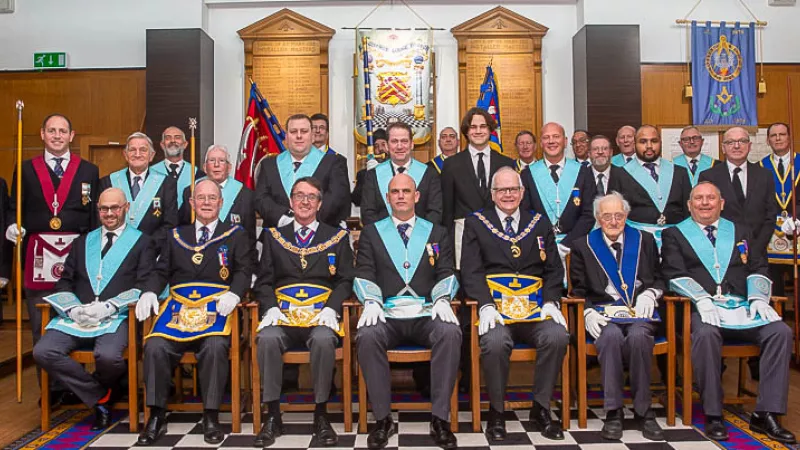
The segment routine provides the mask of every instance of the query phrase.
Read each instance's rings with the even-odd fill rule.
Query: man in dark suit
[[[365,163],[365,167],[357,172],[354,189],[351,194],[351,201],[355,206],[360,207],[362,203],[363,191],[366,175],[368,171],[374,169],[379,163],[379,159],[385,158],[388,154],[388,150],[387,135],[385,129],[376,129],[373,133],[373,146],[374,158],[367,159]]]
[[[651,408],[651,369],[656,327],[653,321],[657,303],[665,288],[660,272],[658,250],[652,235],[625,225],[630,206],[619,193],[614,192],[597,198],[594,202],[595,215],[600,227],[574,242],[571,258],[570,273],[574,296],[585,299],[584,326],[594,340],[601,368],[606,418],[601,434],[604,439],[617,440],[622,439],[624,414],[623,400],[625,360],[629,369],[634,402],[634,416],[644,437],[650,440],[664,440],[664,435]]]
[[[670,289],[691,299],[693,306],[691,321],[692,362],[695,382],[700,393],[706,420],[704,431],[707,437],[720,441],[728,440],[728,433],[722,417],[723,390],[721,380],[721,348],[725,339],[755,343],[761,347],[761,367],[758,400],[750,420],[750,431],[766,434],[772,439],[789,444],[795,444],[795,436],[779,424],[777,415],[786,414],[792,339],[792,332],[770,305],[771,288],[764,248],[752,244],[752,235],[746,225],[721,218],[721,212],[726,203],[717,187],[709,182],[702,181],[692,190],[689,205],[691,217],[664,232],[661,252],[663,277],[670,282]],[[727,139],[744,140],[742,136],[735,133]]]
[[[515,146],[518,156],[515,162],[516,166],[516,170],[520,173],[536,161],[537,156],[536,151],[537,144],[536,137],[530,130],[522,130],[517,135],[515,139]]]
[[[437,142],[441,153],[430,160],[427,164],[432,168],[440,175],[442,172],[445,159],[456,154],[459,150],[459,137],[457,131],[451,127],[445,127],[440,131],[439,138]]]
[[[620,152],[612,157],[612,164],[619,167],[623,166],[628,162],[634,159],[636,151],[635,148],[635,138],[636,128],[630,125],[625,125],[618,129],[615,141]]]
[[[327,154],[343,156],[338,153],[328,145],[329,137],[329,121],[328,116],[322,113],[315,113],[310,117],[311,121],[312,139],[312,145]]]
[[[696,185],[702,172],[712,167],[720,161],[702,153],[702,149],[704,141],[703,137],[699,130],[693,126],[688,126],[683,128],[679,140],[679,144],[684,154],[673,159],[673,164],[686,168],[688,172],[692,186]]]
[[[111,188],[102,193],[97,203],[102,227],[76,239],[67,259],[61,279],[56,284],[55,293],[45,298],[53,307],[57,314],[48,325],[47,331],[33,349],[33,357],[37,364],[77,396],[89,407],[94,409],[95,417],[91,430],[104,430],[111,425],[111,399],[120,377],[125,374],[127,364],[122,355],[128,344],[128,305],[137,301],[156,259],[151,239],[133,227],[125,224],[129,205],[122,190]],[[86,371],[81,364],[70,358],[70,353],[88,346],[93,348],[95,359],[95,370],[93,374]]]
[[[339,338],[342,303],[352,294],[353,258],[346,229],[338,229],[317,221],[316,215],[323,201],[321,184],[312,177],[297,180],[291,192],[291,205],[295,214],[293,223],[280,228],[271,228],[264,231],[261,237],[263,249],[253,294],[260,304],[259,311],[263,318],[258,328],[257,347],[258,361],[263,390],[261,397],[264,413],[263,424],[253,444],[258,447],[268,447],[284,432],[280,411],[280,400],[283,370],[282,354],[290,349],[306,346],[310,349],[315,403],[313,434],[320,445],[329,446],[337,445],[338,438],[328,419],[326,410],[335,366],[335,353]]]
[[[551,420],[549,407],[554,386],[566,352],[569,339],[565,320],[559,309],[564,275],[551,225],[545,215],[532,213],[519,208],[525,190],[515,169],[502,167],[492,177],[492,206],[468,216],[465,225],[461,274],[466,296],[478,301],[480,310],[479,334],[485,379],[490,401],[490,411],[485,433],[492,442],[506,440],[506,428],[503,414],[510,355],[516,340],[536,347],[537,355],[533,393],[534,400],[530,415],[531,422],[540,428],[544,437],[557,440],[565,439],[560,422]]]
[[[613,152],[610,139],[602,135],[596,135],[591,138],[590,145],[589,156],[591,163],[592,176],[596,187],[596,196],[603,196],[611,192],[608,188],[612,178],[616,178],[622,169],[616,166],[611,163],[611,156]]]
[[[254,249],[247,234],[241,226],[231,226],[219,220],[219,212],[223,202],[221,188],[212,180],[203,180],[197,184],[191,203],[196,213],[196,223],[176,228],[168,240],[153,271],[148,278],[145,291],[136,307],[136,317],[141,321],[152,315],[156,315],[152,331],[145,339],[143,358],[147,405],[151,410],[150,418],[138,439],[138,445],[150,446],[167,432],[166,407],[172,372],[185,351],[194,351],[198,357],[199,381],[204,409],[202,422],[205,442],[218,445],[225,437],[218,420],[218,411],[223,396],[229,370],[230,322],[236,317],[230,315],[251,285],[254,261]],[[157,296],[168,284],[171,293],[160,313]]]
[[[435,224],[441,223],[442,199],[440,179],[435,170],[423,163],[413,158],[413,131],[410,126],[402,122],[395,122],[387,127],[389,153],[390,159],[380,164],[366,174],[361,207],[361,218],[364,226],[371,224],[389,216],[387,195],[389,182],[397,173],[406,173],[413,178],[420,197],[415,206],[415,215]]]
[[[576,161],[585,167],[589,167],[590,163],[589,156],[589,145],[591,138],[588,131],[579,129],[574,131],[570,142],[573,150],[573,154]]]
[[[175,179],[153,170],[148,170],[155,153],[151,139],[143,133],[135,132],[128,137],[123,154],[128,166],[101,179],[99,184],[101,192],[111,187],[122,190],[130,206],[127,218],[127,224],[152,237],[158,253],[163,248],[170,230],[178,225],[177,188]]]
[[[461,330],[450,303],[458,288],[453,269],[452,244],[444,228],[414,215],[414,205],[419,196],[412,178],[406,174],[397,174],[390,183],[387,198],[392,210],[392,215],[363,229],[360,237],[354,291],[364,308],[358,323],[357,348],[358,357],[366,382],[373,413],[377,423],[367,440],[368,448],[384,448],[396,430],[391,415],[391,402],[390,369],[386,351],[406,341],[432,348],[431,373],[432,420],[429,433],[438,446],[449,449],[457,447],[456,437],[450,430],[450,397],[457,380],[461,340]]]
[[[204,167],[207,178],[219,184],[222,189],[223,203],[220,213],[220,220],[230,225],[241,225],[249,235],[253,243],[256,239],[256,222],[254,206],[254,193],[240,182],[229,175],[232,166],[229,160],[228,148],[222,145],[214,144],[209,147],[204,157]],[[182,193],[184,201],[179,213],[180,224],[191,224],[191,206],[188,201],[191,196],[191,190],[188,186]]]
[[[286,122],[286,141],[287,151],[275,157],[265,158],[259,163],[258,176],[255,191],[256,197],[255,208],[262,218],[266,227],[283,226],[292,222],[292,213],[289,203],[289,193],[295,181],[300,178],[312,176],[320,181],[323,187],[324,195],[328,200],[323,206],[318,216],[320,221],[333,226],[338,226],[350,213],[350,193],[346,160],[334,154],[327,154],[312,145],[311,120],[307,115],[297,114],[289,117]]]

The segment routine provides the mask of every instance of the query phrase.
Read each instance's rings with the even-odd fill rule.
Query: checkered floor
[[[427,127],[431,126],[433,122],[432,120],[418,120],[414,119],[413,115],[408,115],[401,112],[388,112],[386,113],[374,115],[373,122],[373,127],[376,128],[385,129],[390,123],[397,122],[403,122],[415,129]],[[357,127],[361,128],[365,127],[366,121],[361,121],[357,123]]]
[[[576,430],[577,423],[573,419],[571,430],[565,433],[565,441],[551,441],[542,437],[537,428],[529,423],[527,410],[506,413],[508,437],[502,444],[489,444],[484,434],[471,432],[470,413],[465,411],[467,405],[462,405],[459,420],[458,446],[462,449],[518,449],[545,448],[549,450],[572,449],[671,449],[690,450],[717,449],[716,445],[695,429],[681,425],[679,419],[676,427],[667,427],[663,409],[655,409],[659,422],[665,430],[666,442],[652,442],[643,438],[641,432],[636,430],[632,411],[626,409],[625,431],[621,441],[606,441],[599,436],[604,414],[601,409],[590,409],[587,430]],[[200,413],[174,413],[169,416],[168,433],[151,448],[158,450],[177,448],[185,449],[214,447],[203,442]],[[428,434],[430,414],[421,412],[392,413],[398,425],[398,433],[390,439],[388,449],[412,449],[437,448]],[[287,433],[278,439],[271,449],[297,449],[318,448],[311,435],[312,413],[283,413],[283,419]],[[127,420],[119,424],[93,442],[90,447],[112,450],[126,450],[134,446],[138,435],[129,433]],[[344,433],[342,413],[335,413],[330,415],[335,429],[339,435],[339,442],[336,448],[366,449],[367,434]],[[242,433],[228,435],[219,447],[230,448],[252,449],[253,436],[252,417],[247,414],[242,425]],[[230,414],[220,414],[226,433],[230,433]],[[354,428],[358,416],[354,414]]]

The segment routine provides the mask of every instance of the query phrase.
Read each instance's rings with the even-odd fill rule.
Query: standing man
[[[440,131],[438,145],[441,153],[429,161],[428,165],[437,170],[437,174],[441,174],[443,168],[444,160],[449,157],[455,155],[459,150],[459,137],[457,131],[451,127],[446,127]]]
[[[94,410],[95,419],[91,427],[94,431],[107,429],[111,424],[111,399],[121,377],[125,374],[127,364],[122,355],[128,345],[128,306],[138,300],[157,257],[151,239],[135,228],[127,225],[125,217],[130,208],[123,191],[111,187],[100,195],[97,204],[101,227],[76,239],[65,264],[64,272],[56,285],[54,294],[45,297],[57,314],[47,326],[47,331],[33,349],[34,361],[51,376],[77,395],[83,403]],[[88,346],[94,349],[95,373],[88,373],[82,364],[70,358],[71,352]]]
[[[184,152],[188,144],[186,140],[184,132],[179,128],[175,126],[171,126],[166,128],[162,134],[160,145],[164,153],[165,159],[157,163],[152,166],[153,171],[163,175],[167,175],[176,181],[176,193],[182,193],[191,183],[191,170],[182,170],[190,165],[184,159]],[[200,178],[205,175],[199,168],[195,168],[195,180]],[[177,198],[177,208],[180,209],[183,203],[183,197],[179,195]]]
[[[571,144],[575,158],[575,160],[585,167],[590,167],[589,152],[589,147],[590,137],[587,131],[583,130],[576,130],[573,134],[571,140]]]
[[[519,207],[525,190],[518,174],[513,168],[503,167],[496,172],[492,181],[493,206],[474,213],[467,218],[465,226],[461,272],[466,296],[477,300],[480,308],[479,332],[482,359],[490,406],[486,430],[487,437],[493,442],[505,440],[507,435],[504,417],[504,403],[510,363],[509,359],[515,341],[521,341],[536,348],[537,356],[533,387],[534,400],[530,415],[531,422],[540,428],[544,437],[557,440],[564,439],[560,422],[551,420],[550,403],[569,340],[566,322],[559,309],[564,273],[560,262],[552,228],[546,216],[532,213]]]
[[[100,180],[101,192],[113,186],[123,192],[130,207],[125,223],[153,238],[158,254],[164,246],[169,232],[178,225],[178,209],[176,205],[177,191],[175,179],[154,170],[148,170],[155,153],[151,139],[143,133],[135,132],[128,137],[123,154],[127,164],[127,168],[112,173]]]
[[[452,245],[445,228],[415,216],[414,206],[419,196],[412,178],[406,174],[398,174],[390,182],[387,199],[393,215],[364,228],[359,242],[354,291],[364,308],[358,323],[357,347],[358,359],[366,381],[368,395],[377,424],[366,440],[369,449],[384,448],[396,430],[391,414],[390,369],[386,351],[404,342],[411,342],[431,348],[431,384],[432,416],[430,434],[436,445],[450,450],[457,447],[456,437],[450,430],[450,399],[458,374],[462,333],[450,304],[459,287],[454,274]]]
[[[263,318],[258,328],[257,345],[258,362],[263,389],[262,398],[264,415],[262,427],[253,445],[260,447],[270,447],[283,432],[280,410],[280,400],[283,370],[282,354],[291,349],[306,346],[310,349],[315,402],[313,433],[319,443],[325,446],[336,445],[338,438],[327,416],[327,406],[335,364],[335,353],[340,334],[340,320],[343,302],[352,294],[353,258],[346,230],[338,229],[317,221],[316,215],[323,202],[321,184],[313,178],[303,178],[296,181],[291,194],[291,205],[295,213],[293,223],[280,228],[271,228],[262,233],[263,248],[258,276],[254,290]]]
[[[349,201],[350,197],[349,182],[346,160],[334,154],[327,154],[312,145],[312,120],[304,114],[297,114],[289,117],[286,122],[287,137],[285,142],[288,151],[284,152],[273,158],[265,158],[260,162],[258,179],[255,191],[256,197],[255,208],[264,221],[264,227],[284,226],[292,222],[293,213],[289,205],[289,197],[291,189],[297,179],[312,176],[322,183],[324,196],[328,199],[322,207],[318,216],[319,221],[336,227],[350,214]]]
[[[620,168],[611,164],[613,149],[609,138],[602,135],[596,135],[591,138],[590,145],[589,155],[591,163],[593,179],[596,186],[596,195],[601,197],[611,192],[608,188],[611,179],[619,176]]]
[[[362,203],[364,180],[368,170],[372,170],[379,164],[378,159],[384,159],[388,153],[387,135],[385,129],[376,129],[373,133],[373,150],[375,158],[367,160],[364,168],[358,171],[356,175],[355,185],[351,195],[351,201],[355,206],[360,207]]]
[[[705,436],[721,442],[729,438],[722,416],[723,390],[721,379],[721,347],[725,339],[754,343],[761,348],[761,363],[758,399],[750,421],[750,430],[786,444],[795,444],[795,436],[780,425],[776,416],[787,413],[787,404],[792,338],[792,331],[770,305],[771,289],[764,249],[751,244],[751,234],[746,225],[721,218],[721,212],[726,203],[716,185],[702,181],[692,190],[689,206],[691,217],[663,232],[662,267],[664,278],[670,281],[671,290],[690,298],[694,307],[691,318],[691,353],[694,379],[700,393],[705,417]]]
[[[200,389],[204,408],[202,422],[204,442],[218,445],[224,438],[224,432],[219,423],[218,414],[229,372],[230,326],[231,314],[251,285],[254,261],[254,248],[242,226],[231,226],[218,220],[223,201],[221,188],[210,179],[198,182],[190,202],[196,213],[196,222],[174,229],[151,274],[136,308],[136,317],[141,321],[152,315],[156,316],[152,330],[145,338],[143,353],[143,370],[147,402],[151,415],[137,441],[139,446],[150,446],[167,432],[166,409],[172,373],[185,351],[194,351],[198,359]],[[156,293],[160,293],[169,284],[171,294],[160,308]]]
[[[441,184],[436,170],[413,158],[413,132],[410,126],[402,122],[395,122],[387,127],[389,155],[391,159],[380,164],[373,170],[368,172],[365,176],[361,210],[362,223],[366,226],[389,216],[388,192],[390,180],[397,174],[404,173],[413,178],[419,197],[415,207],[415,215],[435,224],[441,224],[442,204]]]
[[[698,184],[700,173],[714,166],[719,161],[701,153],[704,140],[699,130],[693,126],[687,126],[682,131],[680,137],[679,144],[683,152],[683,157],[678,157],[673,160],[675,165],[683,167],[687,169],[692,187]]]
[[[320,113],[311,115],[312,145],[326,154],[339,155],[338,153],[328,146],[329,134],[329,121],[327,115]]]
[[[615,141],[620,152],[612,157],[612,164],[619,167],[623,166],[635,157],[635,138],[636,128],[629,125],[625,125],[618,130]]]
[[[584,312],[585,328],[594,340],[601,368],[606,419],[600,435],[605,439],[618,440],[622,438],[624,413],[623,400],[625,360],[629,369],[634,403],[634,416],[644,437],[650,440],[664,440],[664,435],[651,408],[651,370],[656,328],[653,319],[661,321],[656,311],[657,303],[665,288],[660,272],[659,252],[652,235],[625,225],[630,206],[619,193],[613,192],[594,200],[595,216],[600,226],[574,243],[570,268],[574,296],[585,299],[586,308]],[[624,318],[617,321],[619,310]]]
[[[515,140],[515,146],[517,151],[518,157],[516,161],[516,168],[518,173],[522,173],[522,171],[536,161],[536,137],[531,131],[523,130],[518,133]]]

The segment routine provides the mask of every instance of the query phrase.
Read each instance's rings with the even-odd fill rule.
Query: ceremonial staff
[[[191,183],[190,194],[191,198],[195,198],[193,196],[195,188],[195,169],[196,165],[195,144],[195,131],[197,127],[197,118],[189,118],[189,126],[191,135],[190,140],[190,150],[191,154],[190,158],[191,162]],[[192,207],[191,212],[191,221],[194,222],[195,220],[195,209],[196,208]]]
[[[796,190],[795,157],[793,133],[793,113],[791,77],[787,77],[788,111],[790,151],[790,172],[792,177],[790,182],[791,188],[792,220],[797,220]],[[798,334],[800,331],[800,325],[798,322],[800,319],[800,313],[797,300],[798,296],[798,265],[797,234],[792,242],[793,254],[793,299],[794,321],[794,342],[795,362],[800,364],[800,337]]]
[[[365,125],[366,129],[366,134],[367,156],[368,160],[375,158],[374,153],[373,122],[373,111],[371,99],[370,75],[368,45],[368,38],[363,35],[362,40],[363,72],[365,95],[365,103],[366,121]]]
[[[16,266],[15,273],[16,323],[16,386],[17,402],[21,404],[22,398],[22,197],[22,124],[22,116],[24,105],[23,100],[17,100],[16,105],[18,119],[17,128],[16,176],[16,222],[18,230],[15,249],[15,262]]]

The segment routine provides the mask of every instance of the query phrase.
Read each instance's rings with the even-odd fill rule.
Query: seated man
[[[147,282],[146,290],[136,307],[136,318],[143,321],[152,314],[156,316],[152,330],[144,339],[143,359],[147,406],[151,408],[151,415],[138,439],[138,445],[150,446],[167,432],[166,409],[172,372],[186,351],[193,351],[198,358],[200,388],[204,409],[202,422],[205,442],[215,445],[223,440],[224,434],[218,420],[218,413],[229,373],[230,316],[251,284],[254,258],[253,248],[245,230],[239,225],[231,226],[219,220],[219,213],[223,203],[222,190],[216,182],[208,179],[198,182],[190,202],[196,213],[195,224],[181,226],[173,230]],[[156,293],[160,293],[169,284],[170,295],[160,309]]]
[[[505,441],[504,401],[510,363],[509,359],[516,339],[536,348],[537,356],[534,373],[533,406],[530,414],[531,422],[540,428],[544,437],[557,440],[565,439],[560,422],[551,420],[550,405],[553,390],[566,353],[569,336],[566,330],[566,322],[559,308],[564,274],[551,224],[546,216],[521,210],[519,206],[525,193],[520,176],[512,167],[502,167],[492,177],[492,198],[494,206],[468,216],[465,225],[461,264],[461,275],[466,296],[478,301],[480,310],[479,335],[485,378],[490,401],[490,410],[485,433],[491,441]]]
[[[283,370],[282,354],[294,348],[307,346],[311,353],[311,367],[316,405],[313,432],[319,445],[334,446],[339,440],[325,413],[335,366],[335,353],[340,334],[339,319],[343,303],[352,293],[353,259],[347,232],[319,222],[316,216],[323,202],[321,184],[313,177],[296,180],[290,196],[291,205],[294,213],[293,223],[283,227],[265,229],[261,236],[263,248],[258,275],[254,290],[263,318],[258,328],[257,347],[258,360],[263,391],[264,415],[262,427],[253,445],[260,447],[272,445],[283,432],[280,410],[280,400]]]
[[[751,233],[746,227],[719,217],[725,204],[716,185],[702,181],[692,189],[688,206],[691,216],[673,228],[663,231],[662,269],[665,280],[670,280],[670,289],[690,298],[694,307],[691,319],[692,360],[694,379],[700,393],[706,420],[704,430],[707,437],[720,441],[728,440],[728,433],[722,418],[723,389],[721,381],[721,348],[725,339],[755,343],[761,347],[760,381],[757,404],[749,422],[751,431],[766,434],[773,440],[789,444],[795,443],[795,436],[779,424],[777,415],[786,414],[792,338],[792,332],[770,304],[772,282],[768,277],[768,266],[764,248],[751,245]]]
[[[429,432],[438,446],[449,449],[457,447],[456,437],[450,430],[450,397],[456,382],[460,358],[461,330],[449,303],[459,288],[453,270],[453,247],[446,230],[415,215],[414,206],[419,197],[412,178],[405,174],[398,174],[390,181],[387,198],[393,215],[364,228],[360,237],[354,286],[355,295],[365,306],[358,323],[357,354],[366,381],[368,394],[377,423],[367,440],[368,449],[384,448],[396,430],[391,415],[391,377],[387,351],[405,342],[432,348],[431,373],[432,419]]]
[[[80,398],[83,403],[95,410],[95,420],[91,428],[95,431],[107,428],[111,425],[110,407],[113,390],[126,369],[123,353],[128,344],[128,305],[137,301],[155,260],[155,254],[150,238],[125,223],[129,205],[122,190],[110,187],[100,195],[97,206],[102,227],[77,238],[66,260],[63,273],[55,288],[55,293],[44,298],[59,314],[47,325],[47,331],[34,347],[33,356],[38,366]],[[93,348],[95,360],[95,374],[87,373],[81,364],[70,358],[71,351]]]
[[[623,419],[624,359],[629,367],[631,388],[634,401],[634,413],[644,437],[651,440],[664,440],[664,435],[651,408],[651,369],[656,327],[653,322],[661,320],[655,313],[656,301],[663,294],[664,284],[660,274],[658,249],[652,235],[625,225],[630,206],[620,194],[613,192],[594,201],[594,214],[600,226],[587,236],[576,241],[571,258],[570,272],[574,297],[585,298],[586,306],[584,313],[586,330],[594,338],[602,373],[606,419],[601,434],[604,439],[619,440],[623,433]]]

